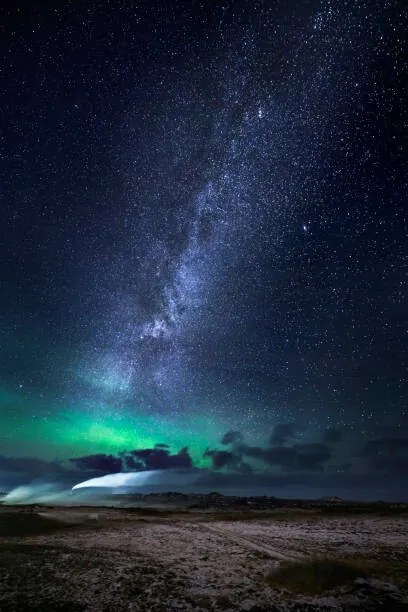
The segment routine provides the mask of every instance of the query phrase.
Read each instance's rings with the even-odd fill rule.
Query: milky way
[[[101,2],[89,7],[7,11],[3,49],[6,129],[3,144],[7,236],[1,250],[4,273],[2,383],[3,454],[52,460],[168,445],[168,456],[188,446],[194,465],[234,473],[340,472],[372,475],[406,465],[405,445],[401,442],[397,462],[380,463],[392,440],[406,440],[406,343],[404,339],[404,199],[405,182],[403,141],[404,12],[399,3],[273,2],[240,3],[136,7],[121,1],[115,10]],[[271,433],[284,426],[294,433],[280,441]],[[221,442],[227,432],[239,432],[241,442]]]

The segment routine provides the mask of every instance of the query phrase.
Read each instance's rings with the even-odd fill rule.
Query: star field
[[[60,468],[95,470],[94,454],[116,457],[102,464],[126,470],[165,467],[189,467],[242,477],[250,489],[260,475],[298,478],[298,484],[324,489],[324,478],[342,473],[341,490],[351,490],[357,481],[387,496],[408,464],[406,281],[406,103],[407,65],[405,44],[406,10],[400,1],[259,2],[104,2],[2,7],[1,25],[2,132],[0,142],[3,225],[0,253],[1,272],[0,447],[5,483],[20,480],[7,462],[16,457],[32,457]]]

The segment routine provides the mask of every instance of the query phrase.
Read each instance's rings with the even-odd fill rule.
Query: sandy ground
[[[96,509],[0,509],[0,610],[93,610],[97,611],[126,610],[156,611],[191,610],[239,610],[257,612],[272,610],[408,610],[408,596],[401,584],[397,587],[391,579],[366,578],[314,597],[295,594],[268,586],[268,577],[282,562],[299,560],[322,555],[335,558],[355,556],[408,564],[408,518],[403,516],[385,517],[319,517],[313,516],[240,520],[218,520],[219,515],[194,513],[188,514],[141,515],[123,510]]]

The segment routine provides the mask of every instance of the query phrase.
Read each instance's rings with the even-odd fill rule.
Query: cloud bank
[[[200,463],[195,463],[187,446],[174,452],[166,443],[158,443],[154,447],[124,450],[116,454],[91,454],[60,461],[47,461],[30,457],[0,457],[0,490],[6,491],[15,490],[6,501],[29,499],[31,489],[37,487],[37,497],[51,496],[51,491],[57,496],[59,489],[103,487],[115,489],[122,487],[140,488],[144,492],[161,490],[198,491],[202,492],[216,490],[226,493],[316,497],[330,493],[356,499],[405,499],[403,481],[408,468],[408,438],[393,436],[370,439],[354,448],[344,432],[329,428],[313,438],[301,425],[293,423],[281,423],[276,425],[263,446],[248,444],[242,432],[230,430],[221,437],[219,447],[205,449]]]

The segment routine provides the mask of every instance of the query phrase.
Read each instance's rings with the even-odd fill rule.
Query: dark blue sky
[[[34,3],[27,7],[6,3],[1,10],[1,207],[3,218],[0,246],[1,340],[0,366],[3,472],[4,484],[40,476],[14,459],[32,457],[41,460],[41,476],[74,456],[76,468],[95,470],[94,456],[102,453],[99,474],[119,464],[104,457],[127,450],[151,458],[155,444],[169,444],[168,457],[188,446],[190,463],[226,479],[240,477],[249,490],[262,481],[320,488],[339,477],[342,491],[363,484],[376,495],[394,496],[407,465],[406,194],[406,56],[404,47],[405,11],[402,2],[196,2]],[[239,432],[239,441],[221,443],[228,431]],[[282,425],[291,435],[276,439]],[[162,453],[167,468],[176,465]],[[143,459],[137,469],[153,467]]]

